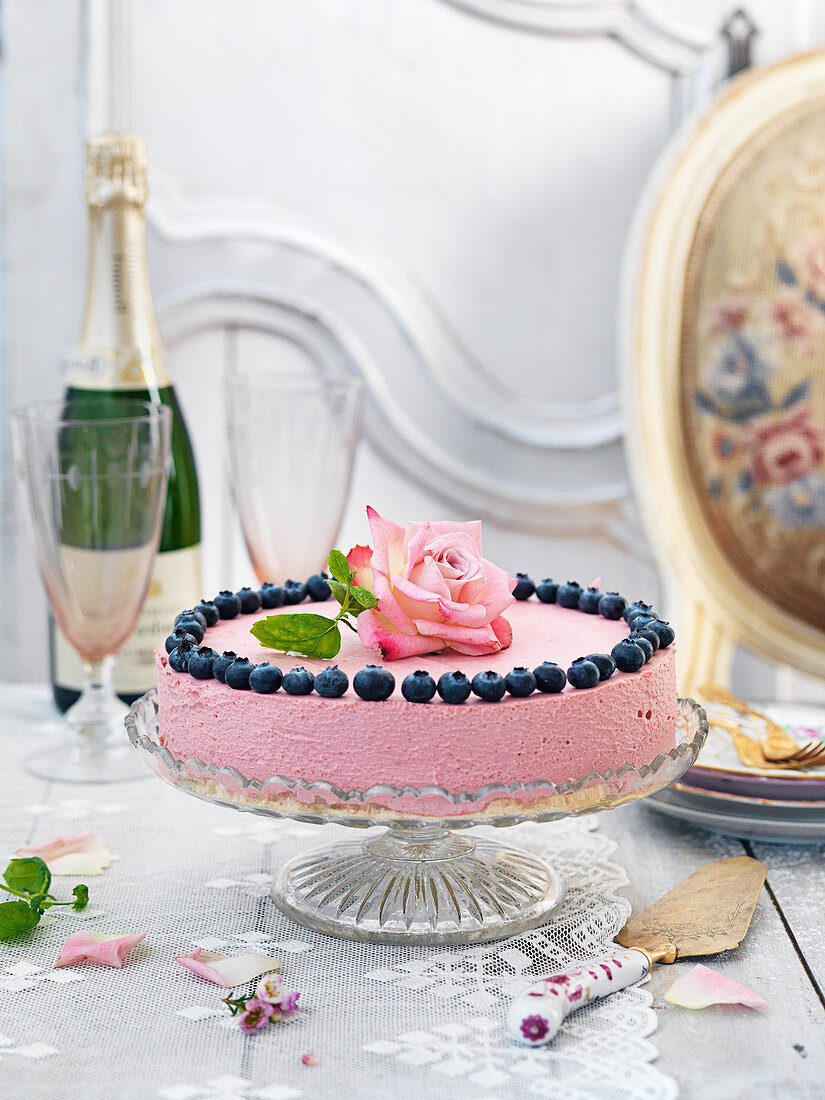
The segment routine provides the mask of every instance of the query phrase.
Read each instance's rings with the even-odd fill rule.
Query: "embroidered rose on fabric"
[[[825,299],[825,236],[815,232],[801,236],[788,247],[788,259],[798,274],[799,282],[819,300]]]
[[[810,407],[798,407],[771,418],[761,418],[752,422],[750,426],[750,441],[753,479],[758,484],[784,485],[810,474],[818,467],[825,453],[825,435],[821,427],[812,421]]]
[[[825,329],[825,320],[822,313],[794,290],[786,290],[778,295],[771,303],[768,318],[771,327],[781,339],[796,346],[806,355],[814,354]]]
[[[355,546],[346,558],[355,575],[355,584],[374,592],[378,608],[364,611],[358,617],[358,635],[365,648],[379,650],[386,661],[449,649],[468,655],[486,655],[509,647],[513,632],[503,613],[514,601],[512,593],[517,581],[482,556],[481,522],[408,523],[406,529],[381,517],[371,506],[367,510],[374,547]]]

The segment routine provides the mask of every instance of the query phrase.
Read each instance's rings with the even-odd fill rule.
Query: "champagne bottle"
[[[114,678],[116,692],[129,704],[155,684],[154,650],[169,632],[176,612],[197,603],[201,597],[200,516],[197,474],[190,440],[168,371],[151,298],[145,248],[146,154],[142,139],[126,132],[100,134],[87,143],[87,194],[90,233],[87,295],[79,345],[67,364],[66,413],[80,418],[116,415],[118,402],[137,399],[165,404],[172,409],[171,462],[161,540],[146,601],[137,628],[118,655]],[[55,702],[64,712],[78,697],[83,678],[79,658],[52,620],[50,624],[50,664]]]

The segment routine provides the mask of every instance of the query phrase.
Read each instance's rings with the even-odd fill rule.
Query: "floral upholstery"
[[[683,308],[681,382],[685,452],[692,485],[723,553],[747,582],[796,617],[825,630],[825,109],[819,100],[761,134],[721,175],[699,222],[687,268]]]

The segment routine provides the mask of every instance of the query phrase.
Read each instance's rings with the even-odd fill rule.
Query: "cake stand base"
[[[319,932],[385,944],[432,945],[476,943],[508,937],[540,925],[560,906],[564,895],[563,882],[545,862],[524,851],[481,838],[460,836],[438,827],[399,825],[363,842],[345,842],[310,851],[290,861],[281,869],[273,888],[273,898],[279,909],[292,919]]]

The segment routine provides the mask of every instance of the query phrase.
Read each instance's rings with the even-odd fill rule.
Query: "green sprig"
[[[377,607],[377,600],[372,592],[354,583],[355,573],[351,571],[345,556],[338,550],[332,550],[328,557],[330,578],[327,582],[334,597],[340,605],[340,610],[334,619],[314,613],[294,613],[269,616],[254,623],[250,631],[263,646],[279,651],[290,652],[321,659],[336,657],[341,645],[340,623],[355,631],[354,621],[362,611]]]
[[[17,900],[0,903],[0,941],[5,941],[36,926],[45,910],[57,906],[71,906],[76,912],[86,907],[89,899],[88,888],[85,884],[78,884],[73,891],[73,901],[59,901],[49,892],[52,876],[45,862],[37,857],[12,859],[3,873],[0,889],[14,896]]]

